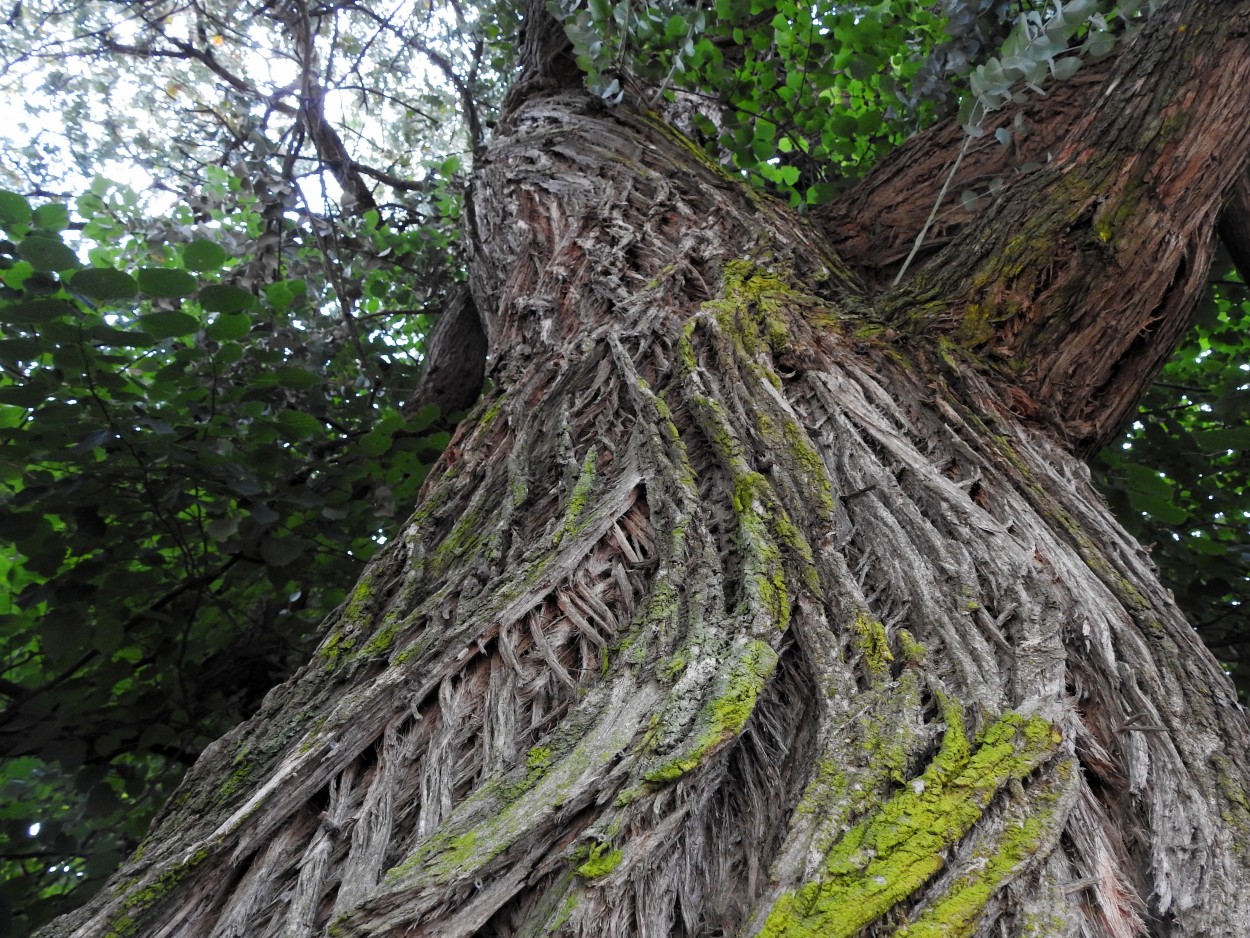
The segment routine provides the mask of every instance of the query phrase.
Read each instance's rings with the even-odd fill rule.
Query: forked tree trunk
[[[1203,280],[1215,220],[1250,151],[1246,4],[1165,6],[1090,95],[1043,167],[1009,185],[997,203],[895,289],[871,295],[818,229],[724,175],[654,118],[624,106],[610,110],[574,89],[561,49],[531,25],[529,70],[474,178],[471,219],[473,300],[485,318],[496,388],[459,430],[404,534],[377,557],[305,670],[271,694],[258,715],[206,751],[140,852],[94,903],[46,932],[74,936],[689,935],[1250,935],[1250,736],[1229,684],[1156,580],[1146,555],[1112,520],[1073,453],[1106,440],[1178,336]],[[904,199],[879,178],[844,215]],[[913,206],[921,222],[940,179],[935,170]]]

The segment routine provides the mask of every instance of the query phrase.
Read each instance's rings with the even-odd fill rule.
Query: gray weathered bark
[[[473,180],[471,288],[488,333],[495,389],[460,428],[405,532],[374,561],[349,602],[330,619],[317,657],[245,724],[206,751],[139,854],[89,907],[49,928],[54,935],[302,936],[431,935],[1242,935],[1250,932],[1250,733],[1227,680],[1156,581],[1147,557],[1106,512],[1072,450],[1098,440],[1167,352],[1145,345],[1179,335],[1225,192],[1245,170],[1249,130],[1243,4],[1167,6],[1126,52],[1069,133],[1064,151],[892,292],[874,295],[830,247],[825,232],[728,178],[652,117],[627,107],[610,110],[572,89],[559,47],[541,46]],[[1099,402],[1037,372],[1037,361],[1066,365],[1085,348],[1099,351],[1071,381],[1108,391]],[[1182,32],[1193,42],[1163,70],[1158,56]]]

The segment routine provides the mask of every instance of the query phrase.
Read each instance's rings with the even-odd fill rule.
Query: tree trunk
[[[1092,90],[1047,165],[1015,181],[975,224],[955,226],[901,286],[873,293],[831,246],[830,233],[747,189],[646,112],[605,106],[576,90],[557,32],[530,27],[527,71],[475,173],[469,214],[472,295],[487,330],[495,388],[460,427],[404,533],[376,558],[307,667],[269,695],[260,713],[206,751],[138,854],[91,904],[45,932],[72,936],[675,935],[1242,935],[1250,933],[1250,735],[1229,683],[1155,579],[1147,555],[1111,519],[1076,456],[1113,433],[1182,330],[1205,272],[1215,221],[1250,152],[1247,4],[1165,6]],[[902,200],[881,175],[846,204],[871,205],[872,190]],[[924,221],[933,195],[921,185],[911,217]]]

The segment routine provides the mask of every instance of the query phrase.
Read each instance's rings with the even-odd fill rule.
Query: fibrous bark
[[[49,933],[205,936],[408,935],[1240,935],[1250,930],[1250,734],[1229,684],[1155,579],[1146,554],[1113,522],[1074,455],[1149,378],[1143,316],[1160,316],[1154,337],[1176,335],[1227,184],[1246,169],[1247,102],[1231,91],[1247,52],[1236,5],[1214,12],[1196,4],[1165,9],[1128,49],[1055,160],[892,292],[871,294],[817,227],[743,188],[649,115],[568,90],[567,62],[545,46],[474,174],[471,287],[489,339],[495,387],[461,426],[404,533],[375,559],[349,602],[330,619],[315,661],[268,697],[260,714],[206,751],[143,848],[109,891]],[[1184,99],[1183,127],[1228,130],[1236,146],[1212,169],[1213,141],[1146,138],[1131,118],[1101,124],[1100,107],[1169,120],[1171,96],[1199,79],[1210,75],[1216,103]],[[1094,337],[1100,353],[1087,384],[1115,389],[1099,406],[1036,373],[1036,360],[1062,365]],[[1157,101],[1133,64],[1178,31],[1200,36]],[[1134,244],[1164,269],[1130,290],[1120,281],[1141,271]]]

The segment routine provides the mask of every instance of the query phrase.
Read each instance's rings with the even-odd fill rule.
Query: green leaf
[[[144,315],[139,317],[139,325],[142,330],[157,339],[170,338],[182,336],[198,331],[201,326],[200,321],[195,317],[180,311],[163,311]]]
[[[23,325],[38,325],[45,326],[49,323],[62,317],[75,312],[75,308],[69,303],[63,300],[41,298],[7,305],[0,305],[0,322],[5,322]]]
[[[0,362],[32,362],[39,358],[45,351],[44,346],[32,339],[16,338],[12,339],[0,340]]]
[[[17,247],[18,254],[30,263],[36,271],[61,271],[79,267],[80,263],[75,253],[58,238],[41,235],[31,235],[21,241]]]
[[[240,516],[235,514],[211,520],[206,526],[206,531],[210,538],[217,542],[223,542],[236,534],[239,526]]]
[[[324,423],[312,415],[294,410],[283,410],[277,416],[278,423],[294,438],[309,438],[320,434],[324,429]]]
[[[50,203],[41,206],[33,211],[33,220],[34,226],[47,231],[60,231],[66,229],[69,225],[69,214],[67,206],[57,203]]]
[[[228,256],[225,250],[215,243],[211,241],[201,239],[190,242],[183,250],[183,261],[187,269],[202,272],[218,270],[226,263]]]
[[[292,537],[268,538],[261,542],[260,551],[261,555],[265,562],[272,567],[283,567],[288,565],[305,553],[307,546],[306,542],[301,539]]]
[[[1193,436],[1198,445],[1202,447],[1204,451],[1218,451],[1225,450],[1244,451],[1250,449],[1250,427],[1234,427],[1228,428],[1196,431]]]
[[[1071,78],[1081,67],[1082,61],[1078,56],[1067,56],[1062,58],[1051,60],[1051,70],[1056,80],[1061,81],[1065,81]]]
[[[1138,493],[1133,495],[1133,505],[1137,510],[1146,512],[1154,521],[1172,525],[1178,525],[1184,523],[1190,516],[1188,511],[1166,499],[1158,497],[1152,494],[1142,494]]]
[[[252,322],[249,316],[242,314],[227,314],[218,316],[207,328],[207,333],[209,337],[219,342],[242,338],[250,332]]]
[[[140,288],[145,295],[154,298],[179,298],[188,296],[195,292],[197,285],[196,279],[185,271],[162,268],[143,268],[138,271],[137,278]]]
[[[88,336],[108,346],[119,348],[148,348],[152,346],[154,337],[145,332],[125,331],[103,324],[98,324],[91,327],[86,331]]]
[[[34,273],[34,269],[30,263],[22,259],[13,264],[12,268],[0,270],[0,282],[16,290],[22,290],[26,281]]]
[[[139,284],[134,278],[124,272],[109,268],[90,268],[77,271],[69,281],[72,289],[92,299],[103,301],[125,300],[134,298],[139,293]]]
[[[34,408],[43,403],[48,397],[48,393],[45,389],[24,385],[11,385],[6,387],[0,387],[0,404],[8,404],[26,408]]]
[[[1147,496],[1160,499],[1171,499],[1174,487],[1171,481],[1160,475],[1158,471],[1149,467],[1136,464],[1125,464],[1124,469],[1128,476],[1130,490],[1133,494],[1134,503],[1136,504],[1139,496]]]
[[[282,366],[273,371],[279,385],[298,390],[305,390],[318,384],[320,380],[317,375],[307,369],[296,366]]]
[[[393,445],[392,430],[380,427],[372,430],[361,438],[359,443],[361,451],[367,456],[376,457],[385,454]]]
[[[235,313],[248,309],[253,305],[255,298],[251,292],[231,285],[213,284],[200,289],[198,298],[201,305],[206,311],[224,313]]]
[[[289,280],[276,282],[265,287],[265,295],[272,306],[279,312],[284,312],[294,304],[298,296],[304,295],[307,291],[307,286],[304,280]]]
[[[11,233],[17,233],[25,230],[32,220],[33,214],[30,204],[24,197],[17,193],[7,190],[0,189],[0,227]]]
[[[419,432],[429,426],[439,416],[440,410],[436,404],[426,404],[407,419],[407,429],[412,432]]]

